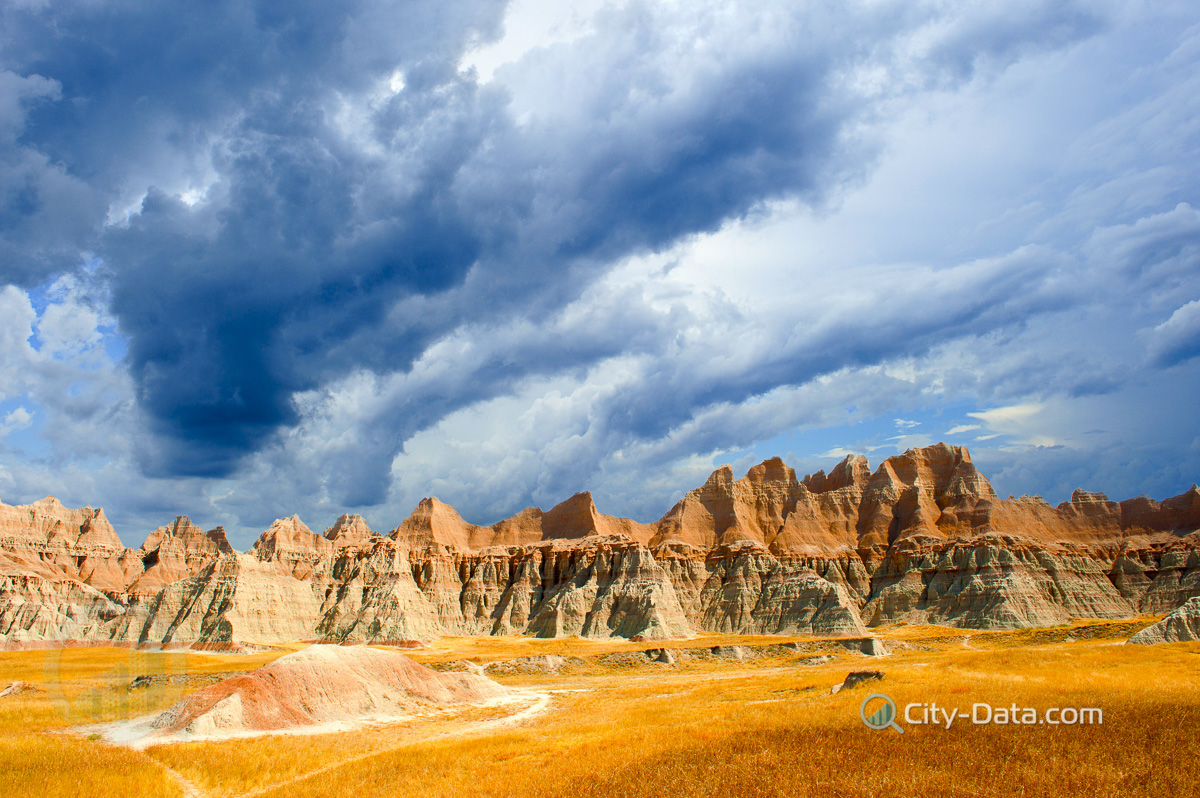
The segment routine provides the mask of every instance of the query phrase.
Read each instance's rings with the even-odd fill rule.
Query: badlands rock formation
[[[513,692],[484,676],[473,673],[438,673],[417,663],[401,653],[368,648],[315,645],[282,657],[260,669],[207,686],[180,701],[152,721],[150,735],[141,743],[233,736],[267,732],[292,731],[330,724],[402,718],[425,708],[479,703],[507,697]]]
[[[698,631],[862,636],[869,627],[904,621],[976,628],[1005,628],[1058,624],[1073,618],[1121,618],[1170,612],[1200,593],[1200,490],[1159,502],[1143,497],[1115,503],[1102,494],[1079,491],[1055,508],[1037,497],[1000,499],[964,449],[941,444],[888,458],[873,473],[860,455],[801,479],[778,458],[763,462],[738,480],[726,465],[651,525],[600,514],[589,493],[579,493],[547,511],[531,507],[488,527],[472,524],[436,498],[427,498],[387,536],[374,533],[359,515],[344,515],[319,535],[294,516],[274,522],[246,554],[231,550],[220,528],[205,533],[183,516],[150,534],[140,550],[125,549],[99,509],[68,510],[51,497],[27,506],[0,505],[0,641],[13,645],[74,641],[169,645],[296,641],[385,642],[464,634],[669,638]]]
[[[1141,645],[1200,640],[1200,597],[1191,599],[1157,623],[1133,635],[1128,642]]]

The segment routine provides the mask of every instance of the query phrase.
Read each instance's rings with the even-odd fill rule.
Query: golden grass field
[[[501,683],[553,692],[548,710],[517,725],[497,725],[497,708],[335,734],[155,746],[139,752],[101,743],[72,727],[162,710],[196,687],[172,683],[132,692],[126,688],[133,676],[155,673],[198,674],[250,670],[285,652],[239,656],[139,652],[104,648],[0,653],[0,687],[18,679],[40,689],[0,699],[0,796],[354,796],[718,796],[1187,796],[1200,794],[1200,643],[1145,647],[1120,645],[1141,623],[1084,622],[1053,629],[989,633],[906,625],[876,630],[894,653],[874,659],[827,645],[833,660],[805,666],[812,651],[754,660],[625,667],[592,662],[555,675],[496,676]],[[1101,707],[1103,726],[977,726],[960,719],[949,730],[904,724],[906,734],[866,729],[858,716],[861,699],[876,690],[891,695],[900,707],[916,701],[969,709],[974,702],[1025,707]],[[566,639],[450,638],[409,654],[425,662],[468,659],[484,662],[548,653],[585,657],[650,648],[653,644]],[[768,644],[796,638],[705,636],[664,644],[671,648]],[[885,672],[884,681],[831,695],[849,671],[869,668]]]

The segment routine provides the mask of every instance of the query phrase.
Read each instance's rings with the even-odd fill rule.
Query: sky
[[[205,3],[0,1],[0,500],[16,505],[54,494],[69,506],[102,506],[128,546],[180,513],[246,547],[276,518],[296,513],[318,532],[344,512],[360,512],[377,532],[393,529],[424,496],[436,495],[479,524],[591,490],[601,511],[651,522],[722,463],[744,470],[776,455],[805,475],[859,452],[871,461],[940,441],[966,446],[998,492],[1065,501],[1076,488],[1165,499],[1200,479],[1200,9],[1194,2],[850,0],[846,3],[495,0],[209,1]]]

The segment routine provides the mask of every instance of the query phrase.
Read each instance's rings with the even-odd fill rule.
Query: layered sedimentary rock
[[[111,624],[124,615],[125,607],[79,579],[45,567],[0,557],[0,641],[80,641],[112,639]]]
[[[721,545],[701,557],[693,547],[678,544],[658,550],[659,556],[668,571],[682,601],[685,616],[696,627],[705,631],[764,634],[852,635],[865,633],[859,611],[859,597],[850,583],[858,581],[849,560],[812,562],[800,558],[778,559],[755,541],[736,541]]]
[[[1073,618],[1124,618],[1134,614],[1134,607],[1111,584],[1102,561],[1067,550],[1050,550],[1012,538],[990,535],[967,540],[910,548],[897,547],[889,551],[873,573],[871,594],[863,609],[864,620],[873,625],[902,621],[909,623],[936,623],[977,628],[1004,628],[1057,625]]]
[[[435,498],[425,498],[403,523],[390,533],[389,537],[415,548],[439,547],[460,552],[478,551],[497,546],[521,546],[553,540],[568,540],[599,536],[625,536],[640,543],[648,543],[657,531],[657,527],[599,513],[589,492],[583,492],[575,495],[548,511],[535,507],[528,508],[491,526],[484,527],[466,523],[454,509]]]
[[[166,587],[199,572],[221,556],[233,551],[225,536],[223,528],[219,527],[206,532],[185,516],[179,516],[169,525],[158,528],[148,536],[141,549],[144,572],[127,587],[125,592],[138,596],[152,597]]]
[[[1144,497],[1118,502],[1081,490],[1056,508],[1037,497],[1000,499],[964,449],[940,444],[886,459],[873,473],[861,455],[801,479],[777,457],[754,467],[740,480],[724,466],[651,525],[601,514],[589,493],[580,493],[548,510],[532,507],[488,527],[470,523],[437,498],[427,498],[387,536],[374,533],[360,516],[343,515],[320,536],[295,516],[275,521],[245,555],[231,550],[220,528],[205,532],[183,516],[150,534],[140,550],[125,549],[99,509],[68,510],[51,497],[27,506],[0,506],[0,641],[79,640],[149,643],[412,640],[451,634],[510,634],[675,637],[698,631],[862,636],[869,627],[899,622],[997,628],[1058,624],[1073,618],[1119,618],[1170,612],[1200,594],[1200,490],[1159,502]]]
[[[120,639],[131,641],[228,643],[237,641],[283,642],[309,639],[313,637],[311,620],[320,610],[320,601],[308,582],[295,578],[289,570],[277,563],[263,562],[252,555],[231,552],[212,563],[199,573],[169,586],[144,605],[133,605],[125,617],[132,622],[121,630]]]
[[[53,496],[28,505],[10,506],[0,503],[0,549],[12,560],[30,563],[42,563],[65,575],[72,577],[101,591],[122,593],[131,576],[142,573],[143,565],[136,555],[126,550],[101,509],[67,509]]]
[[[1128,642],[1140,645],[1152,645],[1162,643],[1193,641],[1200,640],[1200,596],[1190,600],[1169,614],[1159,622],[1133,635]]]

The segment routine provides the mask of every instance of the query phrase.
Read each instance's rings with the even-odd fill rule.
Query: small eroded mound
[[[423,666],[401,653],[370,648],[315,645],[282,657],[255,671],[204,687],[163,712],[151,723],[154,737],[179,739],[299,730],[328,724],[404,717],[425,709],[486,702],[507,697],[512,691],[481,675],[470,673],[439,673]]]
[[[0,691],[0,698],[11,696],[18,696],[30,693],[39,693],[46,692],[41,688],[22,681],[14,681]]]

